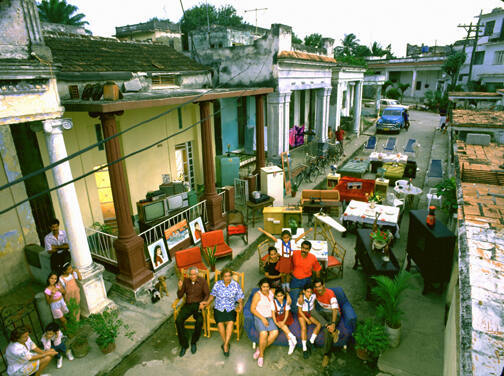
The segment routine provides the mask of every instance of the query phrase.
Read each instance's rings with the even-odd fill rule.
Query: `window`
[[[496,51],[494,57],[494,64],[497,65],[503,65],[504,63],[504,51]]]
[[[474,56],[474,60],[473,65],[482,65],[484,61],[485,51],[477,51]]]
[[[489,21],[485,24],[484,35],[485,36],[489,36],[493,34],[493,32],[495,24],[495,20],[493,21]]]
[[[416,87],[415,90],[421,90],[422,86],[422,82],[421,81],[417,81],[416,83]]]
[[[170,86],[178,86],[178,77],[175,75],[153,75],[152,78],[152,83],[153,87]]]

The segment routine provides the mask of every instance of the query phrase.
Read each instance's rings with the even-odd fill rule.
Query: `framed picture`
[[[194,244],[198,244],[201,240],[201,234],[206,232],[205,231],[204,224],[203,225],[202,219],[200,216],[189,223],[191,234]]]
[[[149,245],[148,249],[150,257],[154,270],[156,270],[163,265],[169,261],[169,258],[166,250],[164,238],[160,238],[155,242]]]
[[[167,243],[168,249],[171,249],[185,240],[189,238],[189,230],[187,221],[185,219],[173,226],[165,230],[165,238]]]

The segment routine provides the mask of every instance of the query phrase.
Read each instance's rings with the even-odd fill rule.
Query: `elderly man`
[[[189,345],[185,333],[184,322],[192,315],[196,322],[194,331],[191,340],[191,353],[196,353],[197,349],[196,344],[201,334],[203,323],[202,311],[207,304],[206,302],[209,297],[209,287],[207,281],[202,277],[198,275],[198,268],[193,266],[188,269],[188,275],[190,276],[178,281],[177,297],[180,299],[186,294],[186,299],[185,303],[176,319],[176,325],[178,337],[181,348],[179,355],[180,357],[184,356]]]
[[[310,253],[311,247],[311,243],[306,240],[302,242],[300,251],[294,251],[292,257],[293,269],[292,273],[293,277],[290,283],[290,288],[293,289],[297,288],[302,289],[306,284],[311,282],[311,278],[314,270],[316,276],[319,277],[320,275],[320,270],[322,269],[320,264],[314,255]]]
[[[324,329],[324,355],[322,363],[322,367],[326,367],[329,363],[333,341],[337,342],[339,335],[339,330],[336,328],[341,318],[340,308],[335,294],[332,290],[326,288],[323,282],[320,278],[315,278],[313,281],[316,299],[321,309],[312,311],[312,316],[316,318],[322,325]]]
[[[54,218],[50,224],[50,228],[51,232],[45,236],[44,241],[46,250],[51,256],[50,262],[52,271],[61,274],[63,265],[71,261],[67,236],[64,230],[60,230],[59,227],[60,223],[58,219]]]

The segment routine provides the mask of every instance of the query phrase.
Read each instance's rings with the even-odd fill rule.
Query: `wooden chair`
[[[248,244],[248,226],[244,219],[243,213],[237,210],[229,210],[226,217],[227,223],[226,240],[229,244],[229,236],[241,236],[245,243]]]
[[[207,337],[211,337],[211,331],[219,331],[214,316],[213,302],[210,306],[206,307],[207,313]],[[239,341],[241,333],[241,328],[243,324],[243,308],[241,312],[237,313],[236,320],[234,326],[233,333],[235,333],[237,342]],[[244,272],[239,272],[233,271],[232,278],[239,283],[240,286],[243,292],[244,290]],[[221,271],[217,270],[216,269],[215,274],[214,283],[220,279],[221,275]],[[245,306],[245,300],[242,305]]]
[[[337,276],[343,277],[344,265],[344,261],[346,253],[346,249],[344,248],[335,241],[330,254],[328,257],[327,270],[327,279],[329,279],[329,274],[332,273]]]
[[[202,249],[208,248],[212,248],[216,247],[216,251],[215,256],[217,258],[229,256],[233,257],[232,248],[225,242],[224,237],[223,230],[214,230],[216,231],[211,231],[203,233],[201,239],[201,243]]]
[[[178,315],[186,300],[185,295],[182,299],[176,298],[172,305],[175,329],[176,332],[176,320]],[[192,315],[185,321],[184,328],[194,330],[196,321]],[[210,275],[208,269],[199,269],[198,275],[204,278],[210,287]],[[207,336],[207,311],[203,309],[202,313],[203,317],[203,328],[202,326],[204,336]],[[188,277],[187,269],[180,269],[180,274],[181,278]]]
[[[207,269],[203,262],[201,254],[201,248],[197,247],[193,247],[183,250],[177,251],[175,254],[176,266],[177,264],[176,272],[179,279],[181,275],[180,270],[183,269],[187,269],[192,266],[196,266],[198,269],[205,270]]]
[[[268,249],[270,245],[270,240],[266,239],[257,246],[258,257],[259,265],[259,272],[263,274],[264,272],[264,267],[266,259],[268,255]]]

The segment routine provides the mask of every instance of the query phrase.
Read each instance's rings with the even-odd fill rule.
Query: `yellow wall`
[[[23,250],[26,244],[39,243],[34,221],[29,203],[27,202],[15,209],[4,214],[0,215],[0,295],[6,293],[20,283],[28,279],[29,275],[28,269]],[[7,126],[0,126],[0,185],[3,185],[20,177],[21,173],[18,160],[9,127]],[[24,184],[21,183],[0,191],[0,208],[5,209],[18,202],[27,198]]]
[[[154,147],[136,155],[126,159],[126,171],[133,213],[136,214],[136,202],[144,198],[147,191],[156,190],[162,182],[162,174],[169,173],[172,177],[176,176],[175,155],[175,145],[184,142],[193,141],[193,152],[195,179],[196,184],[202,184],[203,180],[201,159],[200,130],[200,125],[197,126]],[[179,131],[179,126],[176,106],[167,106],[148,109],[125,111],[123,115],[116,117],[119,130],[123,130],[139,122],[173,108],[169,114],[132,130],[121,136],[120,141],[124,154],[128,154]],[[92,118],[86,113],[65,112],[64,117],[73,119],[73,129],[64,132],[67,153],[71,154],[89,145],[97,142],[94,124],[100,123],[99,118]],[[75,183],[76,189],[85,226],[90,226],[94,221],[103,222],[94,175],[89,176]],[[74,178],[98,166],[106,163],[105,150],[100,151],[95,148],[89,152],[82,154],[70,162],[72,173]],[[183,128],[187,127],[199,120],[199,105],[190,104],[182,107]],[[44,164],[49,164],[45,139],[42,133],[37,134]],[[61,213],[55,191],[52,195],[57,217],[61,218]],[[50,187],[54,186],[52,173],[48,172],[47,176]]]

